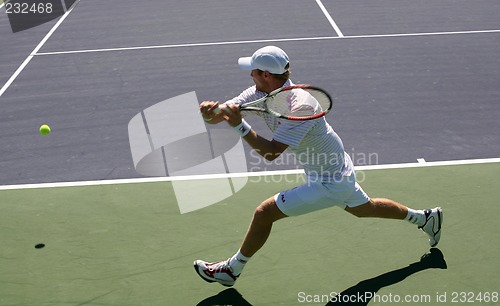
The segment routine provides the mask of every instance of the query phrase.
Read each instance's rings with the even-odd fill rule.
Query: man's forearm
[[[287,149],[287,145],[278,142],[274,140],[270,141],[260,136],[252,129],[247,135],[242,138],[255,150],[255,151],[266,159],[270,161],[275,159],[280,156],[283,151]]]

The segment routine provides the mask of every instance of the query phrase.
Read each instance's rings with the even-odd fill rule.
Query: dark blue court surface
[[[213,1],[201,5],[196,1],[114,1],[81,0],[76,2],[73,10],[62,17],[64,21],[57,25],[58,19],[13,34],[3,7],[0,16],[0,83],[2,87],[0,99],[0,185],[30,183],[95,180],[139,177],[132,162],[127,129],[129,120],[144,109],[168,98],[196,90],[199,100],[226,100],[253,84],[248,72],[240,70],[236,63],[239,56],[249,56],[258,48],[271,44],[281,47],[290,55],[293,82],[314,84],[331,92],[335,99],[334,111],[327,118],[343,139],[347,151],[358,165],[414,162],[420,158],[430,161],[492,158],[500,156],[500,82],[500,4],[495,0],[470,1],[324,1],[324,5],[334,24],[329,21],[317,2],[300,0],[271,2],[261,0],[242,3],[231,1]],[[248,154],[247,159],[251,171],[296,168],[282,163],[268,164]],[[262,121],[248,119],[261,135],[270,136]],[[38,135],[38,127],[45,122],[51,126],[53,132],[45,138]],[[227,129],[225,123],[209,129]]]

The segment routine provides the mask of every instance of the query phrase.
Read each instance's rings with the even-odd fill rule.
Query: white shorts
[[[326,182],[317,180],[309,181],[302,185],[279,193],[274,196],[275,201],[279,209],[287,216],[297,216],[333,206],[338,206],[344,209],[346,206],[351,207],[355,207],[367,203],[370,199],[355,179],[354,172],[351,176],[347,176],[333,182]]]

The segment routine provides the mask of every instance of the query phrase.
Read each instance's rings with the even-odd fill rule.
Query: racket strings
[[[250,112],[254,111],[259,112],[265,111],[266,107],[266,100],[264,99],[260,100],[262,101],[254,102],[250,102],[241,104],[241,108],[245,110],[246,111],[250,111]]]
[[[297,117],[302,117],[304,118],[313,116],[321,113],[328,108],[330,102],[329,97],[322,92],[312,89],[294,88],[296,89],[282,91],[272,98],[267,101],[267,109],[272,112],[286,116]]]

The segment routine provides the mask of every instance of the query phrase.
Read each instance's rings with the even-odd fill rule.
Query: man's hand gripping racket
[[[320,88],[309,85],[302,85],[297,85],[282,87],[272,92],[260,99],[240,105],[240,111],[249,111],[266,113],[279,118],[290,120],[310,120],[319,118],[324,116],[332,109],[332,101],[330,96],[327,92]],[[219,114],[224,111],[230,111],[226,104],[220,104],[217,108],[213,109],[213,114]]]

